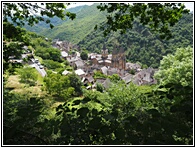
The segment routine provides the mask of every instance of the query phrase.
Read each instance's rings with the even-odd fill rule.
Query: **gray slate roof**
[[[83,61],[79,60],[75,62],[75,63],[78,69],[79,66],[80,68],[84,66],[84,65]]]
[[[106,75],[107,75],[107,70],[109,69],[105,66],[104,65],[101,69],[102,73]]]
[[[123,82],[124,80],[126,84],[130,82],[131,82],[131,81],[133,77],[133,75],[129,74],[122,78]]]

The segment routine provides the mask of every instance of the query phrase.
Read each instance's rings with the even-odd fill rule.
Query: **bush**
[[[43,60],[43,65],[49,69],[50,69],[54,70],[58,68],[63,68],[63,65],[62,67],[61,63],[51,60]]]
[[[104,88],[102,84],[101,83],[97,83],[96,86],[96,90],[100,92],[103,92]]]
[[[87,60],[88,58],[88,53],[84,51],[82,51],[81,55],[80,55],[82,60]]]

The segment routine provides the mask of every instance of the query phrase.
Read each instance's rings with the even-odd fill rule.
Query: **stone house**
[[[155,71],[153,68],[147,68],[149,69],[144,69],[136,74],[133,78],[133,83],[137,84],[138,85],[152,84],[156,84],[158,82],[153,78]]]

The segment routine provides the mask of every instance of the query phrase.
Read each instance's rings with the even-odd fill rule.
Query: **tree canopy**
[[[9,18],[15,24],[19,26],[24,26],[26,22],[28,25],[32,26],[36,24],[40,21],[43,21],[48,24],[50,23],[50,27],[52,28],[55,27],[51,23],[49,18],[56,16],[62,19],[65,19],[65,15],[66,16],[73,20],[74,19],[76,15],[74,13],[66,12],[65,14],[66,5],[68,5],[69,5],[69,3],[63,4],[65,3],[3,3],[3,21],[6,22],[7,22]]]
[[[159,79],[161,84],[164,85],[171,83],[173,84],[180,85],[184,87],[188,86],[193,87],[193,83],[192,85],[193,79],[193,51],[191,47],[186,47],[188,48],[179,48],[174,55],[170,55],[172,54],[163,57],[163,59],[159,68],[159,72],[157,73],[156,74],[156,78]]]
[[[183,13],[187,13],[190,11],[189,10],[185,8],[184,4],[180,3],[146,3],[148,4],[142,3],[135,3],[131,4],[125,3],[101,3],[97,8],[101,11],[107,11],[107,21],[102,24],[98,27],[102,30],[104,30],[104,36],[108,35],[111,31],[114,31],[121,30],[121,33],[125,33],[128,29],[132,29],[134,20],[138,19],[141,24],[149,26],[153,32],[154,31],[160,33],[160,37],[163,38],[169,39],[172,35],[170,30],[170,26],[174,26],[179,20],[182,16]],[[97,26],[94,28],[97,29]]]
[[[176,54],[165,56],[161,62],[160,69],[155,76],[159,80],[159,84],[148,86],[138,86],[131,83],[128,85],[121,81],[118,75],[114,75],[109,77],[114,84],[104,91],[102,86],[98,85],[97,90],[86,90],[83,86],[81,79],[74,73],[65,76],[58,73],[48,72],[47,76],[42,80],[43,87],[37,88],[36,95],[28,90],[36,87],[29,87],[29,89],[20,93],[20,91],[12,90],[6,85],[7,81],[4,80],[3,85],[4,89],[3,98],[3,144],[10,145],[38,145],[42,144],[55,145],[193,145],[193,78],[193,55],[193,51],[191,47],[176,49]],[[5,54],[8,50],[10,53],[15,54],[14,50],[20,50],[25,45],[30,43],[30,37],[26,31],[7,22],[4,22],[5,27],[4,34],[4,41],[3,48]],[[32,68],[27,68],[21,70],[21,80],[26,83],[34,81],[38,78],[32,72],[37,70]],[[154,10],[156,5],[152,5],[152,9],[149,6],[145,9],[145,4],[134,4],[131,9],[139,10]],[[98,70],[94,75],[94,79],[101,78],[107,78],[108,76],[104,75]],[[39,46],[49,48],[48,44],[40,39],[37,39]],[[47,62],[49,68],[54,68],[57,63],[49,60]],[[177,9],[175,3],[167,6],[170,8]],[[18,5],[12,3],[6,5],[6,8]],[[16,11],[18,10],[14,7],[14,9],[9,8],[9,10]],[[156,22],[153,16],[151,22]],[[47,9],[53,6],[49,4]],[[116,5],[123,6],[123,4],[113,4]],[[133,13],[139,16],[135,10]],[[119,26],[124,25],[120,21]],[[122,8],[119,12],[124,13]],[[54,4],[53,11],[56,10]],[[156,28],[156,24],[151,26]],[[160,5],[155,9],[161,8]],[[161,9],[156,12],[162,12]],[[54,53],[50,55],[59,55]],[[152,59],[157,57],[153,55]],[[162,15],[159,13],[157,17]]]
[[[26,46],[30,45],[30,38],[26,30],[22,28],[20,28],[26,24],[32,26],[36,24],[41,21],[43,21],[48,24],[50,24],[51,29],[52,28],[54,27],[49,18],[56,16],[61,19],[65,19],[66,16],[73,20],[74,19],[76,15],[74,13],[66,12],[65,14],[66,5],[69,5],[69,3],[66,4],[62,3],[8,3],[4,2],[3,5],[3,50],[4,70],[8,69],[8,64],[9,56],[20,56],[22,51],[22,48],[25,44]]]

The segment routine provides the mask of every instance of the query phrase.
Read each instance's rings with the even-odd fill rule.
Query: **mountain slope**
[[[61,40],[66,40],[75,44],[79,45],[81,49],[86,49],[92,52],[100,52],[105,42],[110,54],[115,46],[120,46],[124,48],[126,52],[126,56],[128,61],[135,62],[139,62],[148,66],[154,67],[158,67],[161,59],[165,55],[170,53],[174,53],[177,48],[182,47],[192,46],[193,42],[193,14],[188,14],[183,16],[181,20],[172,28],[173,38],[167,41],[161,39],[155,34],[150,32],[149,29],[136,22],[135,21],[133,29],[127,31],[127,33],[122,35],[117,32],[112,32],[109,36],[105,37],[103,36],[103,32],[94,30],[94,26],[104,21],[105,19],[106,13],[99,12],[96,8],[97,4],[90,6],[82,6],[74,9],[77,15],[76,19],[72,21],[68,19],[64,21],[59,20],[56,18],[54,18],[50,21],[56,23],[54,29],[48,29],[45,25],[40,25],[36,27],[38,34],[43,35],[49,38],[58,38]],[[68,10],[72,12],[74,11]]]
[[[56,39],[54,38],[58,38],[61,40],[67,40],[71,42],[76,44],[83,39],[84,39],[87,34],[94,30],[95,25],[100,23],[105,20],[105,16],[104,13],[102,13],[95,7],[99,4],[93,4],[95,5],[87,6],[81,6],[74,8],[68,9],[68,11],[76,13],[76,19],[72,20],[68,20],[62,21],[60,19],[56,18],[52,18],[50,22],[54,22],[55,27],[53,29],[49,29],[47,25],[39,24],[31,28],[27,27],[26,27],[29,31],[33,31],[39,34],[40,35],[47,36],[45,37]]]
[[[188,14],[183,16],[179,22],[172,28],[171,29],[173,33],[173,37],[169,40],[161,40],[158,35],[151,33],[148,28],[143,26],[140,24],[136,22],[134,24],[133,29],[127,31],[127,33],[122,35],[120,33],[116,32],[112,33],[108,36],[104,38],[102,32],[96,31],[97,32],[94,31],[88,34],[85,39],[84,39],[77,44],[83,49],[86,49],[92,52],[100,52],[102,48],[104,43],[111,53],[115,46],[123,47],[125,49],[126,53],[127,60],[133,62],[137,62],[137,61],[148,66],[154,67],[158,67],[161,59],[165,55],[174,53],[177,48],[191,46],[192,48],[193,42],[193,16],[192,14]]]

